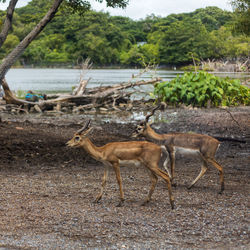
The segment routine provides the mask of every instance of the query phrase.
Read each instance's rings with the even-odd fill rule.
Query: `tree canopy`
[[[235,25],[234,27],[236,32],[240,32],[245,34],[250,35],[250,1],[248,0],[232,0],[231,3],[234,9],[235,13],[234,20],[235,18]]]
[[[210,7],[199,9],[189,13],[173,14],[163,17],[158,17],[152,14],[144,19],[136,21],[126,17],[118,16],[112,16],[108,13],[92,11],[89,1],[75,0],[64,0],[54,18],[28,47],[16,63],[24,65],[46,66],[75,65],[89,57],[96,66],[108,66],[112,65],[127,66],[140,66],[153,63],[167,65],[184,65],[192,62],[193,58],[198,60],[246,57],[250,54],[250,37],[245,33],[235,33],[235,14],[216,7]],[[0,50],[0,59],[2,59],[35,27],[51,6],[51,1],[41,0],[33,0],[24,7],[16,9],[13,20],[13,25],[9,36]],[[106,0],[107,5],[114,7],[125,7],[128,1],[116,0]],[[7,12],[0,10],[0,25],[2,25]]]
[[[41,32],[54,17],[58,12],[60,6],[63,9],[69,9],[70,13],[77,13],[82,14],[88,10],[91,6],[89,1],[85,0],[52,0],[48,1],[42,0],[40,1],[36,0],[32,0],[28,5],[28,17],[29,23],[32,22],[32,16],[34,19],[39,18],[40,21],[35,25],[31,24],[33,27],[28,34],[25,34],[23,39],[19,43],[8,55],[4,57],[0,66],[0,84],[1,84],[7,72],[11,67],[23,53],[30,44]],[[10,0],[6,13],[2,16],[6,17],[2,21],[1,25],[2,30],[0,34],[0,46],[1,48],[6,39],[10,30],[12,24],[12,20],[16,4],[19,0]],[[107,6],[112,7],[124,7],[128,4],[129,0],[106,0]],[[32,15],[29,11],[35,5],[35,8],[39,7],[37,14]],[[61,61],[62,56],[57,53],[53,51],[56,57]],[[103,2],[103,0],[95,0],[99,2]],[[45,14],[39,14],[45,10]],[[7,0],[0,0],[0,1],[4,2]],[[53,58],[55,56],[52,54]],[[64,10],[64,14],[66,13]]]

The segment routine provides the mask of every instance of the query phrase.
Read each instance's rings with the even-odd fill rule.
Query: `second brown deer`
[[[71,140],[67,142],[67,145],[71,147],[81,147],[95,159],[103,163],[105,167],[101,190],[97,196],[95,201],[98,202],[102,197],[104,189],[105,188],[108,174],[108,170],[111,166],[115,172],[116,178],[119,186],[120,194],[120,202],[118,206],[122,205],[124,201],[124,195],[122,185],[122,181],[120,173],[120,165],[137,165],[137,166],[141,165],[149,170],[149,174],[151,179],[151,187],[149,192],[147,198],[143,204],[145,204],[150,201],[156,185],[157,184],[158,176],[164,179],[167,185],[171,207],[173,210],[174,206],[174,198],[172,194],[171,182],[169,176],[165,171],[161,170],[158,166],[162,154],[162,150],[160,146],[150,142],[142,141],[114,142],[112,142],[100,147],[95,146],[88,137],[88,135],[92,129],[92,127],[89,127],[90,121],[88,121],[83,128],[76,132]]]
[[[200,172],[188,188],[190,189],[200,178],[204,175],[208,168],[208,164],[210,163],[219,171],[220,175],[220,183],[221,187],[219,193],[222,193],[224,189],[224,177],[223,168],[215,159],[215,155],[220,143],[217,139],[207,135],[192,133],[177,133],[159,134],[154,131],[150,126],[148,122],[149,119],[160,106],[157,106],[148,116],[147,114],[145,121],[138,125],[135,132],[132,137],[136,137],[140,135],[145,137],[150,140],[155,140],[160,144],[165,146],[169,154],[170,161],[171,167],[171,172],[170,177],[173,185],[175,174],[175,153],[177,149],[195,152],[199,155],[203,162]]]

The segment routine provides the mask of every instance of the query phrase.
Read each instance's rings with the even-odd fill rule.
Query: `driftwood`
[[[97,88],[92,88],[86,89],[86,84],[87,86],[88,81],[81,81],[81,85],[75,95],[68,95],[60,96],[56,99],[44,100],[37,102],[31,102],[19,99],[13,94],[8,85],[5,79],[1,82],[5,93],[4,98],[7,104],[13,104],[31,107],[37,105],[43,110],[49,109],[52,106],[60,107],[59,103],[67,103],[77,105],[81,105],[82,110],[84,107],[87,109],[104,106],[111,103],[114,108],[115,106],[115,102],[119,100],[129,96],[135,92],[122,91],[123,90],[136,87],[141,85],[154,84],[160,81],[160,78],[156,78],[146,81],[142,81],[132,82],[117,84],[110,86],[103,87]],[[81,93],[85,90],[85,93],[81,94]]]
[[[2,86],[4,91],[4,95],[3,99],[5,100],[7,104],[11,104],[22,105],[29,104],[29,102],[22,100],[18,99],[12,92],[9,87],[5,79],[3,79],[2,82]],[[34,105],[36,104],[38,103],[34,103]]]
[[[82,80],[77,88],[73,91],[72,95],[79,96],[83,95],[85,91],[87,85],[90,79],[90,78],[87,80]]]

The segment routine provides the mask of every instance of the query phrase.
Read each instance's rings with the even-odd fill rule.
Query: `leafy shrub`
[[[155,86],[154,93],[155,97],[159,100],[173,105],[182,104],[195,106],[202,107],[206,107],[209,102],[211,106],[236,106],[241,104],[246,105],[250,105],[250,90],[248,87],[241,85],[239,80],[232,80],[228,78],[221,78],[203,71],[199,71],[198,73],[190,72],[186,72],[181,76],[178,75],[177,77],[169,82],[161,82]]]
[[[16,94],[17,98],[22,99],[24,99],[26,94],[27,94],[27,92],[22,90],[17,90]]]

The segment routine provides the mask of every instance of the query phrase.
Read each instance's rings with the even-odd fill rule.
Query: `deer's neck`
[[[83,144],[82,145],[82,146],[91,156],[97,160],[101,160],[103,157],[102,158],[102,153],[101,148],[94,145],[89,138],[86,138]]]
[[[148,137],[152,139],[159,140],[163,140],[164,138],[163,139],[162,135],[159,134],[154,131],[150,126],[151,125],[147,125],[147,137]]]

